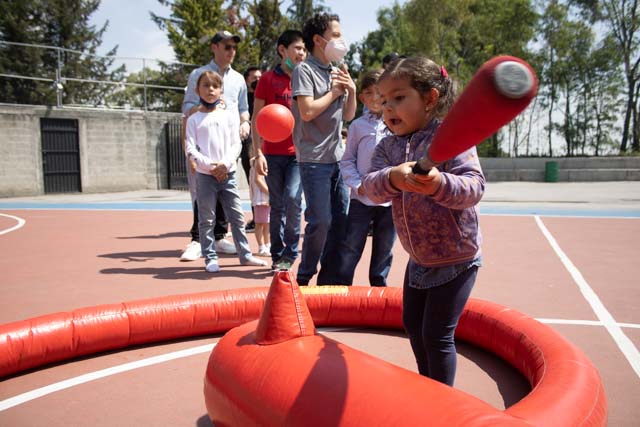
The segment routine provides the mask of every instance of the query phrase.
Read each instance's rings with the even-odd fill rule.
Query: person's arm
[[[267,184],[265,179],[263,175],[256,174],[255,179],[257,185],[260,190],[266,194],[269,192]]]
[[[296,99],[302,120],[308,122],[313,120],[322,113],[338,98],[344,94],[344,89],[337,86],[332,86],[331,90],[321,97],[316,99],[311,96],[298,95]]]
[[[345,88],[341,85],[332,83],[331,89],[328,92],[316,99],[314,97],[314,82],[308,65],[301,63],[294,69],[291,80],[292,86],[292,94],[295,99],[302,120],[308,122],[313,120],[330,106],[334,101],[345,93]]]
[[[362,178],[357,169],[357,158],[358,146],[361,138],[358,129],[357,121],[351,124],[348,129],[346,148],[342,158],[339,163],[340,171],[345,183],[353,192],[358,193],[358,191],[361,186]]]
[[[199,152],[196,147],[196,124],[195,120],[190,120],[186,119],[186,139],[186,152],[187,156],[190,160],[195,162],[199,165],[204,169],[208,169],[212,163],[211,159]]]
[[[243,78],[243,84],[240,90],[238,101],[238,107],[240,123],[239,128],[239,133],[241,140],[245,140],[249,137],[251,129],[250,115],[248,107],[247,88]]]
[[[347,96],[346,102],[343,108],[343,121],[351,121],[355,116],[357,106],[356,95],[356,86],[348,71],[346,64],[341,64],[340,68],[335,72],[333,80],[333,84],[341,86],[345,88]]]
[[[188,82],[183,101],[181,110],[183,115],[188,118],[191,114],[196,111],[200,103],[200,100],[196,90],[197,80],[200,74],[196,68],[189,76]]]
[[[261,109],[265,106],[266,100],[254,97],[254,103],[253,110],[254,114],[252,120],[252,129],[251,134],[253,142],[253,147],[256,159],[255,158],[254,166],[256,169],[257,175],[265,175],[268,173],[268,169],[266,160],[261,149],[262,138],[258,133],[256,123],[256,118]]]
[[[237,160],[242,148],[242,144],[239,136],[239,132],[238,128],[239,124],[230,113],[227,113],[228,121],[227,131],[225,138],[228,142],[227,143],[228,151],[225,152],[222,160],[220,161],[227,167],[227,171],[231,170],[232,166],[236,164]]]
[[[389,177],[394,165],[387,151],[393,147],[394,137],[387,137],[377,145],[373,155],[371,167],[367,174],[362,179],[362,186],[368,198],[375,203],[379,204],[391,201],[395,198],[402,195],[402,191],[392,185]]]

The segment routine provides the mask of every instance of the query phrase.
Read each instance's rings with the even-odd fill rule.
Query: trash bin
[[[547,161],[545,164],[545,182],[558,182],[559,176],[559,171],[558,162],[554,161]]]

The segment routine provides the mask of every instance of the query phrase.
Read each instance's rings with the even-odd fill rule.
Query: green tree
[[[212,57],[210,47],[210,40],[217,31],[233,29],[223,24],[226,12],[223,6],[224,0],[157,0],[160,4],[169,8],[170,12],[170,17],[162,17],[150,11],[150,15],[153,22],[157,24],[159,28],[167,33],[168,40],[174,51],[176,58],[179,62],[202,65],[211,61]]]
[[[323,5],[324,1],[322,0],[293,0],[287,10],[288,15],[294,28],[301,29],[305,22],[309,19],[316,13],[330,12],[329,8]]]
[[[352,71],[356,76],[363,71],[376,68],[381,68],[383,56],[391,52],[396,52],[407,55],[414,53],[416,49],[412,30],[406,17],[403,7],[396,2],[392,7],[379,9],[377,13],[377,21],[379,28],[368,33],[364,39],[351,44],[350,52],[347,56],[346,61]]]
[[[63,103],[99,105],[114,88],[109,85],[83,82],[82,80],[106,80],[117,81],[122,79],[123,67],[111,71],[113,58],[108,57],[116,54],[117,46],[110,50],[106,57],[96,56],[96,50],[101,44],[108,22],[97,30],[89,23],[89,19],[99,6],[100,0],[28,0],[19,2],[7,0],[0,0],[0,9],[7,13],[0,14],[0,34],[5,41],[55,46],[60,49],[28,48],[4,44],[0,45],[0,72],[8,74],[18,74],[35,78],[55,79],[60,78],[63,84]],[[10,102],[51,105],[56,103],[56,91],[50,82],[16,79],[2,79],[0,88],[2,99]]]
[[[254,64],[265,68],[273,65],[279,61],[279,57],[276,50],[276,43],[279,36],[290,25],[287,17],[282,14],[281,10],[282,0],[254,0],[252,4],[248,7],[249,12],[252,18],[253,25],[250,26],[251,37],[257,45],[258,52],[257,57],[259,61]]]
[[[638,116],[638,110],[640,83],[640,3],[636,0],[600,0],[599,5],[602,19],[611,33],[622,56],[624,73],[626,83],[627,95],[622,134],[622,139],[620,145],[620,152],[625,153],[628,149],[628,140],[631,135],[631,148],[633,152],[640,152],[640,120]]]

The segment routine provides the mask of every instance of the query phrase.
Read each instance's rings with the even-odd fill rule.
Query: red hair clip
[[[441,66],[440,73],[441,71],[441,75],[443,78],[447,78],[448,76],[448,74],[446,68],[443,66]]]

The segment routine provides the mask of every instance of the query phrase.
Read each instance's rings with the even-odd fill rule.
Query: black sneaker
[[[251,232],[255,231],[255,220],[254,222],[253,220],[246,224],[245,229],[246,232]]]

